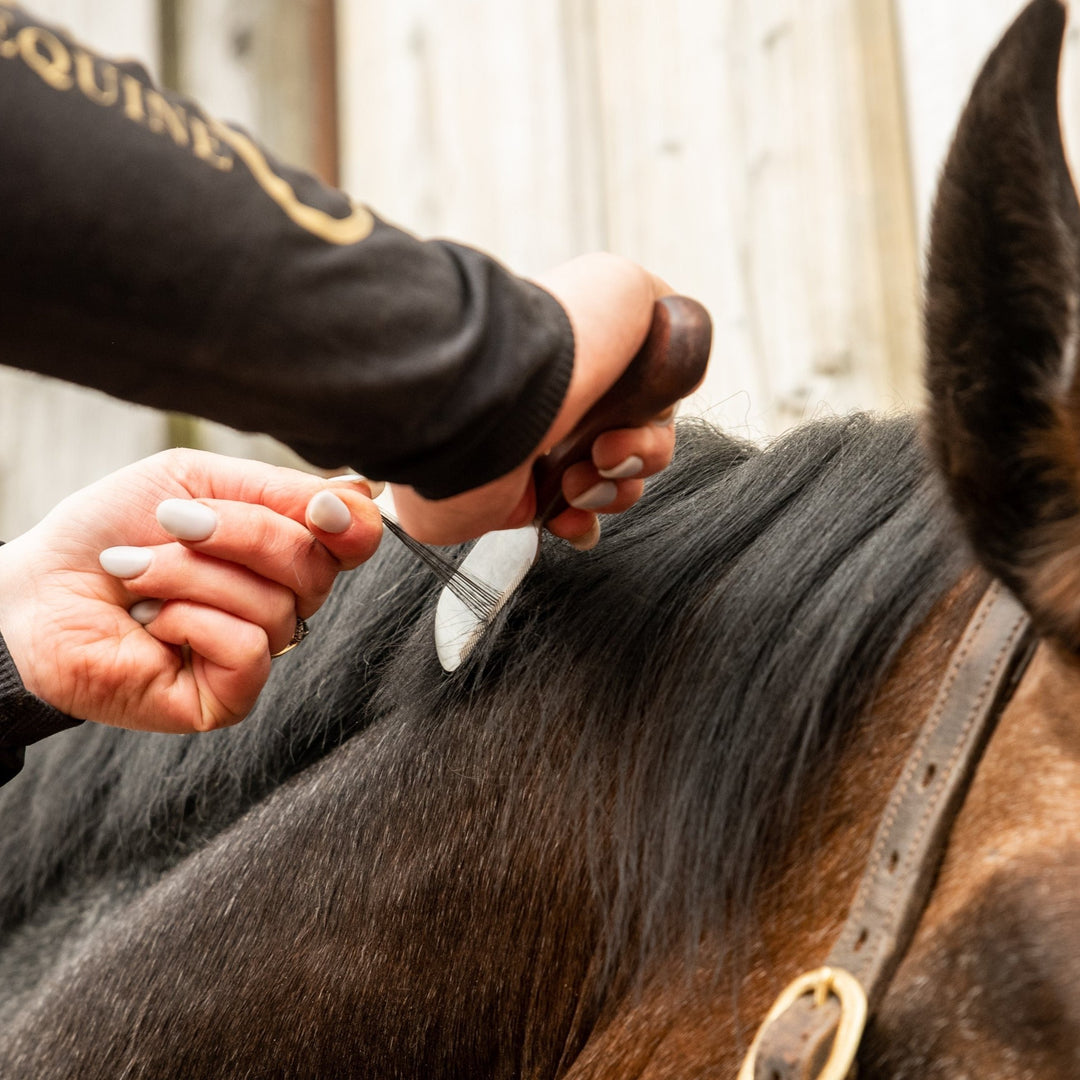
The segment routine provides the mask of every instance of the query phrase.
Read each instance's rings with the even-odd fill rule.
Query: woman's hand
[[[357,566],[375,552],[381,533],[381,520],[364,484],[340,483],[292,470],[190,450],[164,452],[121,470],[62,501],[37,527],[0,549],[0,630],[27,689],[70,716],[134,728],[173,732],[207,730],[239,721],[251,709],[270,672],[271,656],[289,644],[298,622],[320,608],[339,571]]]
[[[410,488],[394,487],[396,508],[404,528],[419,540],[445,545],[493,530],[518,527],[531,521],[536,512],[532,470],[534,462],[571,432],[589,409],[620,376],[641,347],[651,323],[655,301],[673,292],[666,284],[636,264],[612,255],[596,254],[572,260],[536,280],[562,303],[575,332],[575,359],[573,373],[563,404],[544,440],[524,463],[506,476],[467,493],[434,502],[423,499]],[[564,475],[563,492],[572,507],[547,523],[550,530],[581,547],[592,547],[599,535],[597,512],[612,513],[624,511],[641,497],[644,479],[669,465],[674,449],[673,409],[646,427],[606,432],[593,443],[592,460],[570,467]]]

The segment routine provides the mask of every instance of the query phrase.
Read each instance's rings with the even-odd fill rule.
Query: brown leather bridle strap
[[[841,1080],[850,1072],[865,1019],[880,1003],[925,908],[950,828],[999,714],[1022,674],[1034,646],[1028,617],[1013,596],[997,580],[989,586],[952,657],[934,703],[887,804],[864,876],[846,921],[823,970],[811,974],[785,992],[764,1023],[740,1073],[740,1080]]]

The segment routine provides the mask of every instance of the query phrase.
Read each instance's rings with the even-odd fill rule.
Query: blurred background
[[[609,249],[639,260],[709,306],[716,324],[711,375],[688,409],[758,440],[822,412],[919,407],[919,277],[934,183],[957,116],[982,58],[1022,5],[1009,0],[28,0],[23,5],[107,55],[141,59],[160,81],[256,133],[280,157],[307,166],[414,233],[451,237],[484,248],[526,276],[587,250]],[[183,444],[278,461],[296,461],[269,440],[117,403],[98,394],[0,368],[0,538],[29,527],[62,496],[124,464],[169,445]],[[1069,30],[1064,91],[1067,134],[1080,146],[1076,64],[1078,27]]]

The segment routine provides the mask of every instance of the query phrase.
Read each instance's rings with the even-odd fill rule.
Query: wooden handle
[[[562,477],[567,467],[591,457],[592,444],[599,435],[608,430],[639,427],[690,393],[701,380],[706,370],[711,344],[711,319],[703,306],[688,297],[672,296],[657,301],[648,334],[641,348],[619,379],[582,419],[575,430],[533,466],[537,495],[538,521],[542,524],[568,508],[561,489]]]

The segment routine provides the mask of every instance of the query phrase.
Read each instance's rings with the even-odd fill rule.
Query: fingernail
[[[145,548],[130,546],[118,546],[103,550],[99,556],[99,562],[103,570],[113,576],[121,578],[130,578],[141,574],[147,570],[152,560],[152,553]]]
[[[307,517],[316,528],[329,533],[341,533],[348,529],[351,523],[351,514],[347,505],[331,491],[324,489],[311,498],[307,507]]]
[[[572,500],[568,500],[570,505],[577,509],[588,510],[596,510],[609,504],[615,500],[618,492],[616,484],[609,480],[604,480],[592,486]]]
[[[333,483],[354,483],[361,482],[367,485],[370,491],[370,498],[375,499],[385,488],[387,484],[383,481],[373,480],[355,472],[351,472],[337,476],[328,478],[328,482]]]
[[[598,469],[599,475],[607,479],[627,479],[639,476],[643,469],[644,465],[643,459],[637,455],[631,455],[610,469]]]
[[[660,416],[652,420],[653,426],[664,428],[671,427],[674,423],[678,407],[677,403]]]
[[[162,609],[164,601],[151,599],[137,602],[129,610],[130,616],[138,623],[146,625],[155,619]]]
[[[568,541],[574,548],[580,551],[586,551],[590,550],[596,546],[599,540],[601,533],[601,524],[598,518],[594,523],[593,527],[590,531],[575,539]]]
[[[168,499],[159,504],[156,511],[157,521],[169,534],[178,539],[189,541],[205,541],[214,531],[219,521],[215,512],[203,504],[193,500],[175,499]]]

